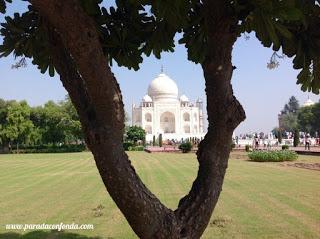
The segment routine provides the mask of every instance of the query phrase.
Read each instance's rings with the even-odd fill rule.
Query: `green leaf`
[[[299,21],[304,19],[304,15],[302,11],[299,9],[295,7],[285,7],[278,9],[275,13],[275,15],[279,17],[283,20],[290,21]]]
[[[54,77],[55,72],[54,68],[52,64],[50,64],[49,67],[49,73],[50,77]]]
[[[288,30],[289,29],[280,23],[276,22],[275,23],[274,25],[276,29],[283,37],[290,39],[294,38],[293,37],[293,34]]]
[[[275,30],[274,22],[269,18],[267,17],[265,17],[263,18],[265,23],[266,29],[269,34],[271,40],[273,44],[273,49],[274,51],[278,51],[280,47],[280,41],[278,36]]]

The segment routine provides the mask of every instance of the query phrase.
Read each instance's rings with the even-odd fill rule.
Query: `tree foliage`
[[[291,96],[288,103],[286,105],[285,103],[284,109],[280,112],[283,114],[293,113],[297,113],[297,111],[298,111],[300,107],[299,102],[294,96]]]
[[[295,129],[294,133],[294,137],[293,146],[296,147],[299,145],[300,141],[300,134],[298,129]]]
[[[281,121],[282,119],[282,129],[288,132],[292,132],[298,127],[297,114],[292,113],[288,113],[288,114],[283,115]]]
[[[299,104],[298,100],[293,96],[291,96],[288,103],[286,104],[285,105],[281,111],[279,121],[281,129],[288,132],[293,132],[298,126],[298,118],[297,120],[298,115],[298,111],[300,107]]]
[[[10,3],[13,1],[11,0],[0,0],[0,13],[5,13],[6,11],[6,3]]]
[[[320,117],[320,103],[316,103],[315,105],[304,107],[301,108],[298,113],[298,126],[301,131],[310,133],[314,136],[317,131],[319,134],[320,130],[320,125],[319,121]]]
[[[126,141],[130,141],[135,143],[136,145],[137,141],[141,140],[141,141],[145,140],[145,136],[146,134],[144,129],[138,126],[129,126],[126,132]]]
[[[289,101],[284,107],[279,117],[281,129],[288,132],[294,132],[297,130],[310,133],[314,135],[315,133],[320,131],[319,118],[320,120],[320,103],[317,103],[311,106],[306,106],[300,107],[298,100],[293,96],[289,100]]]
[[[12,102],[7,109],[5,121],[1,126],[0,137],[2,138],[1,142],[7,142],[16,143],[16,144],[29,142],[35,140],[35,134],[30,133],[34,130],[34,126],[30,118],[30,109],[26,102]]]
[[[93,0],[87,1],[79,0],[83,8],[95,21],[100,37],[102,49],[111,65],[114,60],[120,65],[137,70],[144,54],[148,56],[153,53],[159,59],[162,51],[173,52],[175,44],[174,38],[177,32],[182,32],[178,37],[179,43],[185,45],[188,51],[188,59],[196,63],[203,63],[207,53],[207,30],[205,26],[203,2],[199,0],[180,1],[122,0],[117,0],[114,6],[107,8],[101,5],[102,0]],[[319,1],[311,0],[235,0],[226,2],[231,16],[238,19],[237,34],[254,32],[264,47],[271,47],[275,51],[281,51],[287,56],[293,58],[293,68],[300,70],[297,83],[301,85],[303,91],[311,91],[319,95],[320,81],[320,32],[319,28],[320,22],[319,16],[320,12]],[[0,48],[0,56],[7,56],[12,53],[17,57],[27,57],[33,59],[33,64],[37,65],[42,73],[49,72],[50,76],[54,75],[54,66],[47,45],[49,37],[46,30],[47,25],[42,19],[37,11],[30,5],[25,13],[17,13],[12,16],[7,16],[1,26],[1,35],[5,38]],[[0,0],[0,11],[4,12],[5,1]]]
[[[297,117],[298,111],[300,107],[299,104],[298,100],[293,96],[291,96],[288,103],[286,104],[281,112],[280,119],[279,119],[281,122],[281,126],[282,130],[289,132],[293,132],[297,127],[298,126]]]
[[[319,103],[315,104],[312,109],[313,115],[314,115],[313,128],[316,133],[317,131],[319,136],[320,134],[320,101]]]
[[[293,57],[293,65],[294,69],[300,69],[297,83],[302,85],[302,90],[305,91],[307,90],[319,94],[320,82],[319,74],[320,66],[319,58],[320,54],[320,33],[319,28],[320,20],[319,16],[320,10],[319,5],[319,1],[309,0],[289,0],[281,1],[273,0],[249,1],[234,1],[237,2],[245,2],[241,6],[248,10],[249,6],[253,9],[245,18],[241,25],[242,31],[249,32],[254,31],[257,37],[265,47],[271,47],[275,52],[281,49],[284,54],[289,57]]]
[[[36,145],[53,144],[57,144],[61,143],[65,144],[83,141],[83,134],[78,115],[73,106],[69,98],[57,104],[51,101],[47,102],[44,106],[31,107],[24,101],[20,102],[12,101],[6,101],[0,98],[0,144],[4,145],[13,144]]]

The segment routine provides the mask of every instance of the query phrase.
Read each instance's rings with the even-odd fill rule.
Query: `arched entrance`
[[[184,133],[190,133],[190,126],[189,125],[185,125],[184,128]]]
[[[160,129],[161,129],[163,133],[175,133],[175,115],[173,113],[169,112],[163,112],[160,118]]]
[[[150,113],[146,113],[145,116],[145,121],[147,122],[151,122],[152,120],[152,115]]]
[[[152,134],[152,126],[148,125],[146,127],[145,125],[145,130],[146,134]]]

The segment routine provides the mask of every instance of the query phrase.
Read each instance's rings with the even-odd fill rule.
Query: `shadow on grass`
[[[34,231],[24,234],[20,234],[12,232],[5,233],[1,233],[0,235],[0,239],[103,239],[100,237],[91,237],[74,233],[65,232],[61,231],[60,232],[56,231],[47,231],[49,232],[43,231]],[[112,239],[112,237],[108,237],[106,238]]]

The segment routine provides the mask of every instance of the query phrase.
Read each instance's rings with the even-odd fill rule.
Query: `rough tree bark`
[[[126,218],[132,228],[140,238],[164,238],[169,239],[188,238],[193,239],[200,238],[208,223],[221,191],[231,146],[231,139],[234,128],[245,118],[244,110],[232,94],[231,78],[233,69],[231,62],[232,47],[237,37],[234,27],[238,23],[228,17],[223,0],[205,2],[206,6],[206,22],[209,34],[208,39],[209,48],[203,68],[206,84],[208,118],[209,122],[208,132],[201,144],[197,153],[199,164],[199,171],[190,191],[180,202],[178,207],[174,212],[162,204],[147,188],[136,173],[123,149],[122,144],[124,125],[124,114],[121,93],[117,82],[111,71],[103,54],[94,22],[85,13],[79,5],[77,0],[32,0],[31,2],[38,10],[46,22],[53,61],[61,80],[77,110],[86,136],[86,142],[92,152],[101,177],[110,195]]]

